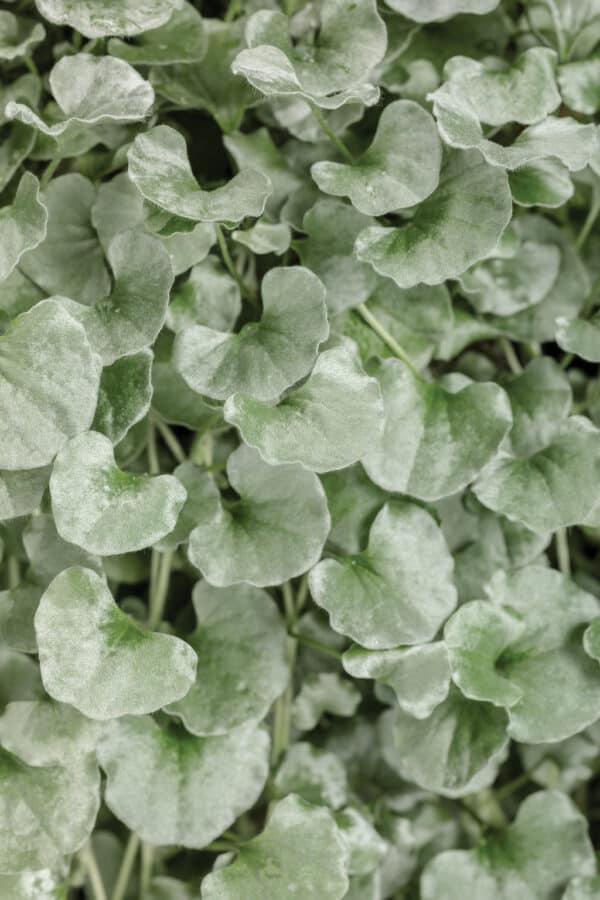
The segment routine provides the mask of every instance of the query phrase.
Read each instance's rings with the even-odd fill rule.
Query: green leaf
[[[477,15],[484,15],[495,9],[500,0],[431,0],[425,5],[419,0],[385,0],[386,4],[395,11],[408,18],[421,23],[443,20],[462,13],[467,13]]]
[[[600,467],[600,434],[586,418],[570,417],[562,425],[550,443],[527,456],[516,456],[503,451],[480,476],[474,487],[478,499],[490,509],[541,533],[585,522],[600,498],[600,493],[597,486]]]
[[[189,558],[210,583],[220,587],[242,582],[259,586],[275,585],[303,573],[318,561],[330,527],[330,520],[324,492],[316,475],[297,466],[268,466],[254,449],[242,445],[230,455],[227,464],[227,476],[229,483],[240,499],[232,502],[215,501],[206,505],[196,527],[190,535]]]
[[[413,647],[374,651],[367,650],[354,646],[345,652],[342,659],[344,669],[355,678],[369,678],[391,687],[401,708],[412,717],[419,719],[428,718],[436,707],[447,698],[450,687],[450,666],[447,649],[443,642],[440,641]]]
[[[46,692],[55,699],[73,706],[89,718],[103,720],[152,712],[183,697],[193,684],[196,672],[196,654],[186,643],[175,637],[147,632],[117,606],[104,580],[90,569],[74,567],[65,570],[53,580],[42,597],[35,618],[35,625],[42,678]]]
[[[10,61],[30,55],[36,45],[43,41],[46,35],[45,28],[40,23],[28,18],[16,16],[8,11],[0,11],[0,60]]]
[[[53,179],[43,193],[43,201],[48,210],[48,226],[46,236],[39,246],[25,254],[20,263],[20,269],[39,286],[49,293],[70,297],[85,305],[92,305],[110,293],[110,278],[99,241],[92,224],[90,216],[97,195],[94,185],[80,174],[72,173]]]
[[[348,874],[353,875],[364,875],[373,871],[385,856],[388,849],[388,843],[380,835],[365,816],[351,805],[336,813],[335,820],[348,852]]]
[[[390,359],[373,363],[369,369],[379,380],[384,400],[385,426],[379,447],[366,455],[363,464],[370,478],[385,490],[402,492],[424,500],[436,500],[450,495],[464,488],[495,455],[512,422],[512,418],[507,396],[499,386],[493,383],[468,384],[456,391],[446,390],[442,385],[419,380],[400,360]]]
[[[267,222],[258,221],[255,225],[248,229],[234,231],[232,235],[233,240],[246,247],[252,252],[258,255],[263,255],[273,253],[277,255],[282,255],[288,250],[291,242],[291,230],[287,224],[271,224]]]
[[[283,204],[296,189],[303,185],[303,180],[291,165],[282,151],[274,142],[267,128],[261,128],[249,133],[241,133],[227,134],[223,140],[225,147],[234,160],[239,170],[251,169],[264,173],[272,184],[272,192],[266,201],[265,213],[273,217],[277,217]]]
[[[40,869],[57,864],[61,857],[75,852],[84,844],[93,829],[100,801],[97,767],[88,765],[85,760],[70,764],[69,769],[58,766],[30,766],[0,746],[0,802],[4,811],[0,825],[0,872],[8,874]]]
[[[215,489],[210,473],[187,460],[175,469],[172,474],[178,479],[183,486],[187,494],[185,502],[179,513],[176,524],[173,530],[156,544],[156,548],[162,552],[174,550],[188,539],[190,533],[197,524],[198,518],[204,511],[204,505],[214,503],[215,495]]]
[[[225,736],[198,737],[188,734],[181,726],[171,723],[161,728],[151,717],[125,717],[107,724],[98,746],[98,759],[107,776],[105,799],[107,805],[117,818],[144,840],[154,844],[176,844],[192,848],[203,848],[230,827],[239,816],[254,805],[264,786],[268,773],[269,736],[262,728],[248,724]]]
[[[223,186],[210,191],[201,190],[188,162],[185,138],[173,129],[162,124],[138,135],[128,151],[129,176],[143,196],[162,210],[184,219],[207,222],[238,222],[247,216],[260,216],[264,210],[266,201],[271,191],[270,180],[259,171],[244,169]]]
[[[335,631],[347,635],[362,646],[376,650],[388,649],[403,644],[418,644],[432,639],[441,625],[456,605],[456,593],[452,579],[453,563],[442,534],[432,517],[419,506],[397,500],[383,507],[372,524],[367,550],[353,556],[322,560],[310,573],[309,584],[314,601],[329,613],[332,627]]]
[[[572,401],[572,391],[567,376],[551,358],[541,357],[531,361],[521,374],[511,378],[505,386],[510,400],[513,417],[513,426],[509,435],[510,444],[515,455],[524,456],[531,454],[548,445],[559,432],[562,424],[570,412]]]
[[[207,41],[201,16],[190,3],[184,2],[180,9],[176,8],[167,22],[157,28],[146,30],[133,41],[128,42],[112,37],[108,42],[108,52],[113,56],[118,57],[134,65],[170,65],[178,63],[193,63],[203,59],[207,49]]]
[[[56,576],[66,568],[73,566],[83,566],[102,574],[102,564],[100,559],[77,546],[62,539],[58,533],[52,515],[43,513],[32,516],[23,532],[22,538],[27,557],[31,567],[31,574],[34,581],[45,586]]]
[[[143,350],[134,355],[123,357],[102,370],[98,400],[92,429],[106,435],[115,445],[123,438],[130,428],[144,417],[148,411],[152,395],[151,372],[153,357],[150,350]]]
[[[0,283],[9,276],[24,254],[40,244],[46,236],[48,212],[46,207],[40,198],[39,183],[36,177],[26,171],[21,178],[12,204],[0,208]]]
[[[92,351],[82,327],[54,299],[40,302],[30,311],[14,319],[6,333],[0,337],[0,466],[7,469],[30,469],[47,465],[70,437],[87,429],[93,418],[100,377],[100,361]]]
[[[65,56],[54,65],[49,77],[50,87],[59,109],[59,120],[49,125],[33,110],[26,105],[10,101],[5,110],[6,118],[17,119],[50,137],[60,138],[65,132],[76,133],[82,125],[98,125],[104,123],[142,120],[149,113],[154,101],[154,92],[152,86],[140,76],[134,68],[124,61],[107,56],[96,56],[86,53],[79,53],[72,56]]]
[[[348,888],[344,844],[329,810],[305,802],[295,795],[290,795],[276,804],[262,833],[239,847],[234,862],[207,875],[202,883],[203,900],[237,900],[243,895],[246,900],[294,900],[300,888],[307,897],[313,896],[323,900],[343,900]]]
[[[567,63],[559,68],[558,79],[562,95],[565,103],[571,110],[587,115],[593,115],[600,110],[600,56],[596,55],[588,59]]]
[[[112,443],[107,437],[95,432],[88,432],[71,440],[57,456],[50,481],[53,513],[58,531],[64,539],[101,556],[129,552],[150,546],[168,534],[175,526],[178,515],[186,499],[186,491],[178,480],[170,475],[151,476],[125,472],[115,465]]]
[[[561,900],[594,900],[594,897],[600,889],[600,876],[591,876],[587,877],[575,877],[569,883],[566,891]]]
[[[175,10],[181,8],[182,0],[35,0],[40,14],[54,24],[72,27],[88,38],[101,38],[113,35],[132,36],[159,27],[167,22]]]
[[[168,253],[159,239],[149,234],[132,230],[118,234],[112,241],[108,250],[108,258],[114,277],[114,285],[110,296],[90,307],[66,298],[59,298],[72,317],[79,320],[84,327],[90,343],[105,365],[109,365],[122,357],[138,352],[151,345],[156,338],[165,320],[173,274]]]
[[[321,479],[327,498],[332,524],[328,539],[331,545],[346,554],[356,554],[366,545],[369,529],[375,516],[386,500],[386,494],[368,479],[362,467],[358,464],[351,467],[324,474]]]
[[[237,335],[218,331],[200,324],[183,329],[176,338],[173,350],[173,361],[176,369],[193,391],[214,399],[225,400],[238,391],[258,400],[273,400],[309,372],[316,360],[319,346],[328,337],[328,329],[324,287],[317,277],[307,269],[295,266],[275,268],[266,273],[262,286],[263,309],[261,321],[245,324]]]
[[[20,652],[9,649],[5,645],[0,645],[0,711],[3,711],[8,704],[19,701],[35,700],[43,696],[43,688],[39,673],[39,668],[32,658]]]
[[[365,215],[379,216],[397,209],[415,206],[431,194],[438,185],[441,160],[441,147],[435,123],[429,113],[413,101],[399,100],[387,106],[381,116],[371,145],[353,165],[323,161],[312,164],[311,174],[321,191],[327,194],[349,197],[353,206]]]
[[[314,747],[310,743],[300,741],[289,747],[273,781],[273,786],[277,797],[282,798],[288,795],[297,794],[304,800],[317,806],[324,805],[336,810],[348,802],[348,787],[346,771],[343,763],[336,754]]]
[[[526,900],[549,900],[559,896],[561,890],[572,876],[595,873],[594,853],[587,834],[587,822],[568,797],[557,791],[542,791],[529,796],[521,805],[515,821],[503,831],[491,833],[480,846],[472,850],[451,850],[441,853],[429,862],[421,878],[421,895],[424,900],[437,900],[442,895],[449,900],[458,900],[465,895],[465,891],[476,892],[477,900],[494,900],[511,897]]]
[[[551,208],[561,207],[571,198],[574,192],[574,186],[567,167],[556,159],[549,158],[527,164],[509,173],[509,183],[513,199],[516,204],[526,207],[537,206]]]
[[[373,67],[382,59],[386,48],[386,28],[378,14],[375,0],[364,0],[359,4],[346,0],[324,0],[319,17],[318,35],[312,42],[301,37],[293,42],[289,32],[290,24],[284,13],[264,9],[251,16],[246,26],[246,39],[249,49],[241,51],[232,63],[232,72],[245,76],[252,86],[266,95],[298,94],[325,108],[337,108],[349,99],[377,100],[377,91],[374,98],[369,96],[374,90],[366,91],[364,83]]]
[[[289,676],[286,654],[287,636],[283,621],[275,604],[265,591],[246,585],[237,585],[225,589],[213,587],[206,582],[198,582],[194,588],[193,601],[197,623],[195,631],[186,639],[198,656],[198,666],[195,683],[184,698],[169,705],[167,712],[180,717],[188,731],[197,735],[225,734],[243,725],[262,720],[275,700],[286,688]]]
[[[3,895],[11,900],[56,900],[62,887],[59,883],[61,880],[57,874],[46,867],[38,871],[28,871],[15,875],[0,875],[0,891]],[[55,869],[60,869],[60,865],[56,865]]]
[[[43,590],[36,585],[22,583],[17,587],[0,592],[0,621],[2,640],[9,648],[26,653],[37,653],[37,645],[33,623],[34,616]],[[9,745],[5,744],[10,749]]]
[[[583,643],[586,653],[594,659],[600,661],[600,618],[595,618],[584,633],[583,639]]]
[[[173,336],[163,330],[153,347],[154,359],[152,370],[152,382],[153,386],[152,407],[166,422],[181,425],[196,430],[204,431],[222,423],[221,412],[201,400],[198,394],[191,390],[173,366],[172,357]]]
[[[0,147],[0,191],[4,190],[25,159],[30,155],[35,142],[35,135],[28,127],[17,122],[12,125]],[[0,94],[0,107],[2,102]],[[2,115],[0,113],[0,122]]]
[[[343,678],[336,673],[324,673],[310,675],[304,680],[301,688],[293,702],[292,709],[292,717],[294,725],[299,731],[310,731],[317,726],[322,716],[326,714],[348,717],[353,716],[361,699],[360,691],[348,680]]]
[[[225,403],[224,412],[225,420],[237,426],[245,442],[257,449],[265,461],[273,465],[296,463],[314,471],[322,472],[343,468],[359,460],[372,449],[381,431],[383,412],[379,388],[375,379],[367,375],[361,365],[356,345],[344,338],[335,346],[320,353],[309,377],[302,385],[293,389],[276,405],[256,400],[248,393],[234,393]]]
[[[0,470],[0,520],[10,519],[29,514],[39,506],[48,483],[50,472],[49,467],[45,466],[37,469],[12,471],[8,470]]]
[[[75,764],[86,755],[94,753],[100,730],[100,724],[85,717],[74,708],[46,698],[42,700],[10,703],[0,719],[0,740],[5,749],[17,755],[29,765],[36,766]]]
[[[451,153],[442,169],[439,186],[429,198],[419,205],[412,219],[399,228],[372,226],[360,233],[355,243],[355,252],[359,260],[369,262],[379,274],[392,278],[400,287],[407,288],[423,282],[432,285],[458,276],[476,262],[484,258],[493,250],[510,219],[512,203],[506,174],[488,165],[477,152]]]
[[[302,263],[314,272],[321,279],[327,290],[326,300],[329,313],[338,313],[346,308],[358,306],[367,300],[376,286],[378,279],[371,267],[353,258],[352,251],[356,238],[373,221],[340,201],[324,199],[319,201],[304,215],[303,230],[308,234],[307,238],[294,244]]]
[[[563,350],[573,353],[583,359],[592,362],[600,362],[600,316],[596,315],[587,321],[583,319],[570,319],[560,316],[556,321],[556,341]]]
[[[384,713],[380,721],[381,743],[384,759],[402,778],[415,783],[424,789],[449,797],[460,797],[480,790],[490,785],[495,779],[499,763],[505,758],[508,741],[506,731],[507,717],[504,711],[488,703],[478,703],[466,698],[454,686],[445,700],[435,708],[429,718],[417,719],[400,709]]]

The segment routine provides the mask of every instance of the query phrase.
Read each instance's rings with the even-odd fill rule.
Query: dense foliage
[[[600,0],[4,0],[0,13],[0,900],[526,900],[589,900],[600,897],[595,847],[600,839],[600,382],[600,141]]]

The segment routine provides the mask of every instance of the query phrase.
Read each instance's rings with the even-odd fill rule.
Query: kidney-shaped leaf
[[[101,38],[113,35],[124,36],[132,36],[159,27],[167,22],[175,9],[182,7],[182,0],[36,0],[39,12],[53,24],[72,27],[89,38]]]

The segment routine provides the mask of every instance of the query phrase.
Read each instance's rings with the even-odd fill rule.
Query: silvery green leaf
[[[364,0],[359,5],[349,0],[324,0],[319,10],[319,22],[318,35],[313,42],[296,37],[294,43],[289,32],[290,22],[283,13],[263,9],[251,16],[246,24],[246,40],[249,49],[241,51],[232,63],[232,72],[245,76],[252,86],[266,95],[279,94],[298,94],[326,108],[336,108],[348,99],[368,99],[369,93],[361,89],[371,70],[384,56],[387,41],[386,28],[378,14],[375,0]]]
[[[508,316],[541,302],[553,286],[558,276],[561,262],[561,253],[557,245],[550,243],[540,243],[526,240],[522,242],[516,254],[508,259],[492,256],[461,275],[459,281],[462,291],[467,297],[470,303],[478,312],[495,314],[499,316]]]
[[[72,764],[67,768],[57,765],[32,767],[0,746],[0,803],[4,812],[0,821],[0,872],[9,874],[52,867],[64,856],[74,853],[84,844],[93,829],[100,803],[99,776],[96,767],[84,759]]]
[[[562,95],[566,105],[572,110],[587,115],[593,115],[600,110],[600,57],[596,55],[590,58],[564,64],[559,68],[558,79]]]
[[[589,320],[581,319],[570,319],[560,316],[556,321],[556,341],[563,350],[573,353],[583,359],[592,362],[600,362],[600,316],[596,315]]]
[[[170,65],[178,63],[193,63],[202,60],[207,50],[207,41],[201,16],[190,3],[184,2],[181,8],[176,8],[167,22],[159,27],[144,31],[133,41],[127,41],[117,38],[111,38],[108,43],[108,52],[113,56],[118,57],[133,65]]]
[[[92,351],[82,327],[55,300],[46,300],[13,320],[5,334],[0,337],[0,466],[5,469],[30,469],[47,465],[70,437],[87,429],[93,418],[100,377],[100,360]],[[38,376],[43,371],[43,380]]]
[[[58,533],[52,515],[45,513],[32,516],[23,532],[22,538],[24,547],[31,567],[31,573],[34,581],[45,586],[64,569],[73,566],[84,566],[101,574],[102,564],[99,558],[89,553],[77,546],[62,539]]]
[[[12,101],[7,104],[5,114],[8,119],[17,119],[50,137],[59,138],[68,131],[77,131],[82,124],[87,126],[113,122],[123,122],[141,120],[149,113],[154,101],[154,92],[152,86],[140,76],[134,68],[124,61],[107,56],[96,56],[86,53],[79,53],[72,56],[64,56],[53,68],[49,76],[50,88],[60,111],[61,119],[53,124],[47,124],[36,112],[26,105]]]
[[[256,92],[245,79],[232,73],[231,63],[243,45],[243,19],[227,22],[217,19],[204,19],[204,30],[208,45],[203,59],[199,62],[156,68],[151,71],[151,80],[157,92],[184,109],[206,109],[226,134],[239,127],[246,108],[253,105],[257,99]]]
[[[269,736],[263,729],[254,725],[246,725],[225,736],[199,737],[189,735],[183,727],[171,722],[161,728],[151,717],[124,717],[107,724],[98,744],[98,759],[107,776],[105,802],[116,817],[144,840],[154,844],[176,844],[192,848],[202,848],[231,826],[239,816],[254,805],[264,786],[269,770]]]
[[[324,805],[336,810],[345,805],[348,800],[348,785],[346,771],[342,760],[335,754],[315,747],[308,742],[298,741],[289,747],[273,779],[273,786],[277,796],[281,798],[291,794],[297,794],[304,800],[317,806]]]
[[[315,118],[309,102],[298,95],[272,95],[269,100],[269,108],[277,124],[299,140],[311,143],[317,143],[323,141],[323,130]],[[361,119],[365,111],[365,105],[358,100],[349,101],[342,106],[332,110],[323,110],[323,116],[331,130],[338,135],[342,135],[349,126]]]
[[[570,881],[564,894],[561,900],[593,900],[600,890],[600,876],[593,876],[583,877],[579,876],[574,878]]]
[[[18,701],[36,700],[43,696],[44,692],[40,677],[38,665],[32,658],[18,651],[12,650],[1,644],[0,649],[0,712],[9,704]]]
[[[348,885],[345,848],[331,813],[327,809],[307,803],[295,795],[290,795],[276,804],[262,833],[239,847],[233,864],[217,869],[205,877],[202,883],[202,900],[238,900],[242,894],[246,900],[295,900],[300,888],[308,898],[312,895],[320,900],[341,900],[346,896]]]
[[[382,892],[382,877],[379,870],[375,870],[365,875],[350,876],[349,881],[349,889],[343,900],[381,900]]]
[[[90,343],[105,365],[109,365],[121,357],[131,355],[151,345],[156,338],[165,320],[173,274],[169,255],[159,239],[143,232],[133,230],[119,233],[112,241],[108,250],[108,258],[114,277],[114,285],[109,297],[99,301],[93,306],[87,306],[66,298],[58,298],[72,316],[78,320],[84,327]]]
[[[311,174],[321,191],[327,194],[349,197],[353,206],[365,215],[379,216],[398,209],[415,206],[431,194],[438,185],[441,162],[441,147],[435,123],[429,113],[416,103],[406,100],[399,100],[386,107],[381,115],[371,146],[352,164],[322,161],[312,164]]]
[[[291,241],[291,230],[287,224],[273,224],[259,220],[255,225],[245,230],[235,230],[232,235],[233,240],[246,247],[255,254],[262,255],[273,253],[280,256],[289,248]]]
[[[274,602],[265,591],[243,584],[225,588],[216,588],[201,580],[193,589],[193,602],[197,621],[196,630],[186,639],[198,656],[196,680],[185,697],[168,707],[168,712],[181,718],[187,730],[196,735],[225,734],[245,724],[262,720],[275,700],[286,688],[289,676],[286,654],[287,633],[282,619]]]
[[[356,345],[344,337],[337,345],[321,352],[307,380],[287,393],[277,405],[255,400],[249,393],[235,393],[227,399],[224,409],[224,418],[238,428],[245,442],[258,450],[263,459],[272,465],[299,463],[311,471],[322,472],[343,468],[359,460],[374,447],[382,429],[383,411],[379,387],[375,379],[367,375],[362,367]]]
[[[37,645],[33,623],[34,616],[42,593],[42,588],[32,584],[22,583],[16,587],[0,592],[0,633],[3,641],[9,648],[26,653],[37,653]]]
[[[562,424],[570,412],[572,401],[572,390],[567,376],[551,358],[541,357],[530,361],[521,374],[511,377],[505,386],[511,404],[513,423],[509,438],[514,455],[523,456],[529,455],[548,445],[559,432]]]
[[[42,24],[31,19],[15,15],[9,11],[0,11],[0,61],[11,61],[31,54],[35,46],[45,39],[46,31]]]
[[[40,197],[38,178],[26,171],[21,178],[12,204],[0,208],[0,283],[8,277],[26,252],[38,246],[46,236],[48,212]]]
[[[266,201],[271,191],[270,180],[261,172],[250,169],[241,171],[222,187],[207,191],[201,189],[189,165],[185,139],[180,133],[165,125],[159,125],[137,136],[128,152],[129,176],[144,197],[164,211],[184,219],[207,222],[238,222],[247,216],[260,216],[264,210]]]
[[[356,554],[366,545],[369,529],[376,514],[383,505],[387,498],[386,494],[369,480],[361,466],[357,464],[351,467],[324,474],[321,479],[327,498],[332,524],[328,539],[329,543],[336,549],[348,554]]]
[[[294,699],[292,707],[292,718],[294,726],[300,731],[310,731],[316,727],[323,715],[327,714],[346,717],[353,716],[361,699],[360,693],[353,684],[336,673],[321,672],[307,677],[303,682],[300,690]]]
[[[277,217],[283,204],[292,193],[303,185],[303,180],[290,164],[278,146],[274,143],[271,135],[267,129],[261,128],[249,133],[238,132],[226,135],[222,140],[228,152],[233,158],[239,170],[250,169],[257,170],[267,176],[272,186],[272,192],[268,198],[265,209],[266,213],[273,217]]]
[[[176,369],[191,389],[199,394],[218,400],[225,400],[238,391],[258,400],[273,400],[308,373],[316,360],[319,346],[328,336],[328,328],[324,286],[316,276],[305,267],[276,267],[266,274],[262,284],[262,320],[244,325],[238,334],[214,330],[201,324],[183,328],[177,336],[173,349],[173,361]]]
[[[523,802],[513,823],[504,830],[486,835],[485,841],[473,850],[450,850],[439,854],[427,864],[421,879],[421,895],[424,900],[437,900],[442,895],[449,900],[460,900],[468,890],[480,900],[502,900],[517,897],[521,900],[552,900],[560,895],[561,890],[573,876],[595,873],[595,858],[587,832],[587,822],[569,798],[559,791],[541,791],[531,795]]]
[[[362,646],[376,650],[390,649],[402,644],[418,644],[432,639],[441,625],[456,605],[456,591],[452,580],[453,562],[442,534],[433,518],[422,508],[407,502],[397,501],[382,507],[371,528],[367,550],[353,556],[322,560],[311,572],[309,578],[310,590],[315,602],[329,613],[332,628],[339,633],[346,634]]]
[[[25,274],[48,293],[71,297],[84,305],[92,305],[110,293],[110,278],[99,241],[91,221],[90,215],[96,198],[96,190],[91,181],[76,172],[53,179],[44,191],[43,201],[48,210],[48,224],[46,236],[39,246],[25,254],[20,263],[20,267]]]
[[[556,85],[555,72],[558,57],[552,49],[537,46],[523,52],[511,66],[496,58],[489,58],[481,62],[465,56],[455,56],[445,64],[444,73],[448,83],[452,84],[458,95],[468,101],[480,122],[495,126],[502,126],[511,122],[527,125],[539,122],[559,107],[561,98]]]
[[[380,721],[382,753],[387,763],[405,779],[413,782],[425,789],[447,797],[458,797],[478,791],[490,785],[495,779],[498,767],[505,755],[508,744],[506,713],[492,704],[475,702],[464,697],[457,688],[452,687],[446,699],[436,707],[428,718],[417,719],[400,709],[384,713]]]
[[[85,717],[73,707],[47,699],[10,703],[0,719],[0,740],[5,749],[19,756],[24,762],[34,766],[43,766],[56,764],[63,765],[74,763],[83,756],[94,752],[100,732],[99,723]]]
[[[306,212],[303,221],[303,230],[308,234],[307,238],[294,244],[302,263],[312,270],[323,282],[327,290],[326,302],[330,313],[338,313],[347,308],[357,306],[366,301],[376,286],[378,279],[369,265],[360,262],[351,254],[356,237],[374,221],[338,200],[324,199],[319,201]]]
[[[594,659],[600,661],[600,618],[596,618],[590,624],[584,633],[583,639],[585,652]]]
[[[11,900],[55,900],[59,896],[58,892],[62,889],[62,879],[52,869],[46,868],[36,871],[25,871],[19,874],[9,875],[0,875],[0,895]]]
[[[519,755],[526,771],[531,772],[532,781],[543,787],[560,789],[566,793],[572,793],[581,783],[589,780],[593,775],[593,769],[598,757],[598,748],[594,738],[594,732],[598,727],[594,725],[589,729],[561,742],[546,744],[519,744]]]
[[[600,433],[588,420],[581,417],[570,417],[561,426],[557,434],[550,443],[530,455],[514,456],[503,451],[481,474],[473,489],[479,500],[490,509],[539,533],[553,531],[558,528],[584,523],[600,498],[600,490],[596,487],[600,462]]]
[[[57,25],[66,25],[75,29],[88,38],[103,38],[111,35],[132,36],[159,27],[167,22],[175,10],[181,8],[183,0],[35,0],[38,10],[42,16]]]
[[[162,552],[173,550],[186,541],[197,522],[198,516],[202,515],[205,504],[214,502],[215,490],[211,476],[205,469],[201,469],[192,462],[188,460],[178,466],[172,473],[181,483],[187,493],[185,502],[179,513],[176,524],[173,530],[156,544],[156,548]]]
[[[196,671],[196,654],[188,644],[173,636],[146,631],[117,606],[104,580],[90,569],[74,567],[65,570],[53,580],[42,597],[35,616],[35,625],[42,678],[46,692],[55,699],[73,706],[89,718],[103,720],[152,712],[183,697],[193,684]]]
[[[171,475],[149,476],[122,471],[115,463],[112,442],[106,437],[96,432],[88,432],[71,440],[57,456],[50,481],[53,514],[59,534],[66,540],[101,556],[129,552],[150,546],[168,534],[175,526],[178,515],[186,499],[186,492],[181,483]]]
[[[4,190],[25,159],[29,156],[35,143],[35,134],[27,126],[17,122],[12,125],[0,147],[0,191]]]
[[[386,4],[396,12],[408,18],[421,23],[425,23],[448,19],[453,16],[464,13],[479,15],[484,15],[495,9],[498,4],[499,0],[431,0],[424,5],[422,0],[385,0]]]
[[[268,466],[254,449],[242,445],[230,455],[227,464],[227,478],[241,499],[225,505],[216,495],[214,502],[206,506],[189,540],[189,558],[211,584],[221,587],[243,582],[261,587],[281,583],[306,571],[318,561],[331,525],[324,492],[316,475],[298,466]]]
[[[574,192],[574,186],[568,168],[562,163],[555,159],[549,158],[526,164],[509,173],[509,183],[514,202],[518,205],[526,207],[537,206],[551,208],[556,208],[564,205],[572,196]]]
[[[152,395],[151,372],[153,357],[150,350],[143,350],[134,355],[122,357],[109,366],[103,369],[100,384],[98,401],[92,429],[105,434],[115,445],[121,440],[133,425],[145,416],[149,408]]]
[[[166,422],[182,425],[191,429],[205,431],[222,422],[221,411],[202,401],[198,394],[191,390],[175,369],[172,362],[172,352],[173,336],[163,329],[153,347],[154,359],[152,370],[152,382],[153,386],[152,407]]]
[[[436,707],[447,698],[450,687],[450,666],[447,649],[443,642],[440,641],[413,647],[373,651],[354,646],[345,652],[342,658],[344,669],[355,678],[369,678],[388,686],[393,690],[399,705],[405,712],[418,719],[428,718]]]
[[[495,383],[472,383],[454,391],[447,390],[439,384],[420,381],[399,359],[375,361],[369,369],[379,380],[384,400],[385,427],[380,445],[364,457],[363,464],[370,478],[385,490],[402,492],[424,500],[437,500],[457,492],[469,484],[495,455],[512,422],[510,407],[506,393]]]
[[[30,514],[38,507],[48,483],[50,471],[49,467],[45,466],[37,469],[12,471],[8,470],[0,470],[0,520],[12,519],[21,516]]]
[[[5,125],[8,121],[5,115],[5,108],[9,101],[22,101],[34,107],[38,105],[41,93],[42,86],[41,79],[36,75],[32,73],[27,73],[15,79],[0,85],[0,125]]]
[[[212,223],[199,222],[191,231],[162,236],[163,243],[170,257],[174,275],[179,275],[206,259],[212,246],[216,243],[216,233]]]
[[[398,286],[406,288],[422,283],[433,285],[462,274],[470,266],[487,256],[495,247],[511,216],[512,204],[507,177],[501,170],[492,168],[475,152],[451,153],[442,169],[439,186],[429,198],[419,205],[413,217],[401,228],[374,226],[367,228],[359,234],[354,246],[357,259],[370,263],[377,273],[394,279]]]
[[[375,869],[385,855],[389,846],[387,841],[383,839],[366,817],[354,807],[349,806],[335,813],[335,820],[348,852],[348,874],[354,876],[367,874]]]

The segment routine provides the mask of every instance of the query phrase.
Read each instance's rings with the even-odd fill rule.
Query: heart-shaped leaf
[[[35,625],[43,683],[48,693],[55,699],[73,706],[89,718],[103,720],[131,714],[140,715],[154,711],[185,696],[193,683],[196,672],[196,655],[190,646],[175,637],[147,632],[119,609],[103,579],[90,569],[72,568],[65,570],[52,581],[41,599],[35,618]]]
[[[121,471],[115,463],[112,442],[106,437],[96,432],[88,432],[71,440],[57,456],[50,481],[53,513],[59,533],[66,540],[101,556],[129,552],[150,546],[170,532],[175,526],[178,515],[186,499],[186,491],[178,480],[169,474],[153,477]]]
[[[413,504],[396,502],[385,506],[378,514],[371,528],[368,547],[364,552],[344,558],[323,560],[311,572],[309,578],[311,593],[316,603],[328,612],[333,630],[347,635],[364,647],[380,650],[396,647],[401,644],[418,644],[432,639],[456,604],[456,593],[452,580],[453,561],[441,532],[432,517],[421,508]]]
[[[98,759],[107,776],[105,802],[115,815],[143,839],[154,844],[177,844],[192,848],[203,848],[230,827],[239,816],[254,805],[264,786],[269,770],[269,737],[264,729],[251,725],[244,726],[225,736],[193,737],[180,726],[171,723],[162,728],[149,717],[125,717],[108,723],[98,745]]]
[[[183,699],[169,705],[167,712],[181,718],[188,731],[197,735],[225,734],[247,723],[261,721],[274,701],[285,690],[289,675],[286,657],[286,631],[280,615],[272,599],[262,590],[246,585],[237,585],[226,589],[213,587],[206,582],[199,582],[193,590],[193,601],[197,622],[196,630],[187,640],[198,656],[198,666],[195,683]]]
[[[25,253],[40,244],[46,236],[48,216],[47,208],[41,200],[39,193],[39,183],[36,177],[29,172],[25,172],[20,181],[12,204],[0,208],[0,282],[7,278]]]
[[[190,535],[189,558],[213,586],[224,586],[244,582],[261,587],[280,583],[306,571],[319,559],[330,525],[325,495],[317,476],[297,466],[268,466],[254,449],[242,445],[230,455],[227,464],[227,475],[230,485],[239,494],[240,500],[225,503],[216,496],[214,502],[206,505],[196,527]]]
[[[182,0],[36,0],[36,4],[41,15],[54,24],[72,27],[89,38],[101,38],[113,35],[132,36],[159,27],[167,22],[175,10],[182,7]]]

